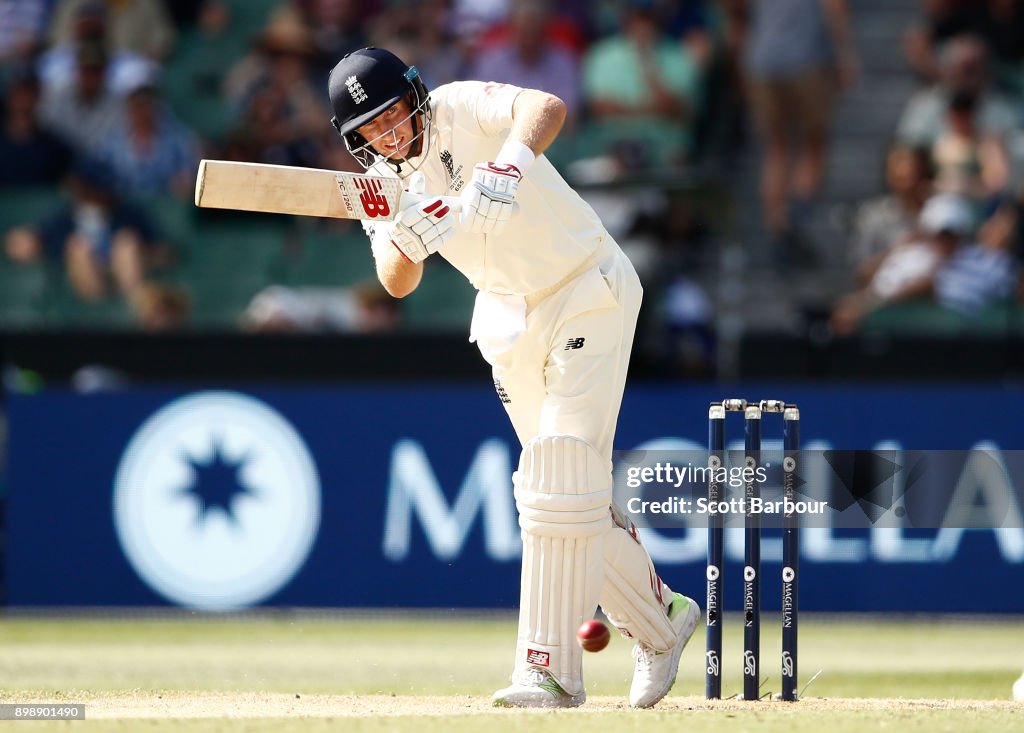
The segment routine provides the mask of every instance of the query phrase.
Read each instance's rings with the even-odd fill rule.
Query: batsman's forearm
[[[423,264],[409,262],[391,242],[378,237],[373,243],[372,247],[375,260],[377,276],[381,284],[392,297],[402,298],[414,291],[422,278]]]
[[[567,115],[566,105],[561,99],[548,93],[525,88],[516,98],[513,107],[513,125],[510,137],[518,140],[531,149],[535,155],[540,155],[554,142],[563,126]]]

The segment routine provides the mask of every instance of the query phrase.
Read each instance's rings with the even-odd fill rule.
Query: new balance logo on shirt
[[[585,337],[580,337],[576,338],[569,339],[564,350],[571,350],[581,349],[584,345],[585,341]]]

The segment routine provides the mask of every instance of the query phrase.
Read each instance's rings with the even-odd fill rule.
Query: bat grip
[[[462,201],[460,197],[446,196],[442,196],[441,198],[444,204],[448,206],[453,214],[459,214],[462,209]]]
[[[439,199],[451,209],[452,213],[457,214],[462,211],[462,203],[460,198],[456,196],[430,196],[423,194],[414,193],[407,191],[402,192],[398,210],[403,211],[410,206],[414,206],[425,200]]]

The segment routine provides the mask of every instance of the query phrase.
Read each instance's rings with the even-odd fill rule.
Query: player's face
[[[407,98],[403,98],[372,121],[355,130],[377,153],[387,158],[400,160],[409,157],[411,147],[414,142],[414,130],[411,106]]]

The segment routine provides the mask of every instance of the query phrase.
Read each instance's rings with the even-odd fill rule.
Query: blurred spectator
[[[699,96],[700,79],[697,66],[686,49],[662,33],[653,0],[628,0],[622,33],[597,42],[586,53],[583,70],[583,84],[585,100],[596,122],[593,138],[598,144],[618,151],[626,174],[638,169],[683,163],[688,152],[696,102]]]
[[[885,172],[886,194],[869,200],[861,205],[855,214],[850,249],[851,261],[873,272],[876,258],[883,256],[899,243],[905,240],[915,232],[920,211],[931,193],[933,173],[930,151],[894,144],[886,156]],[[862,274],[860,281],[866,282]]]
[[[557,46],[570,52],[578,60],[586,49],[589,41],[588,36],[590,9],[583,0],[562,0],[556,3],[549,1],[544,4],[548,11],[545,28],[546,41],[550,45]],[[508,43],[513,35],[516,10],[525,3],[516,3],[510,6],[503,21],[493,26],[473,42],[473,54],[478,55],[487,51],[496,45]]]
[[[298,12],[287,5],[275,13],[269,21],[255,49],[237,63],[230,71],[225,83],[227,95],[239,111],[242,127],[233,134],[234,154],[243,159],[269,163],[317,166],[320,152],[317,141],[330,116],[326,108],[326,96],[312,82],[310,64],[316,53],[311,34]]]
[[[198,144],[190,131],[181,124],[162,100],[159,91],[159,71],[153,67],[138,77],[130,87],[126,97],[123,114],[112,135],[107,138],[97,152],[98,157],[111,168],[119,192],[124,196],[148,196],[156,194],[174,194],[191,198],[199,155]]]
[[[157,61],[165,58],[172,50],[175,37],[175,30],[161,0],[58,0],[55,8],[51,34],[52,45],[62,44],[74,38],[77,19],[85,8],[90,12],[104,12],[110,51],[130,51]]]
[[[920,0],[922,18],[911,26],[904,39],[904,52],[911,67],[921,79],[930,84],[940,80],[939,53],[944,44],[956,36],[981,33],[987,0]]]
[[[0,0],[0,63],[19,58],[24,59],[32,57],[42,46],[50,9],[48,0]]]
[[[452,22],[456,35],[473,43],[480,37],[500,24],[508,17],[509,9],[513,3],[509,0],[452,0]]]
[[[874,310],[895,303],[918,298],[934,296],[936,275],[957,249],[968,241],[973,229],[973,216],[970,204],[962,197],[952,194],[942,194],[931,197],[922,209],[918,225],[919,235],[898,244],[887,253],[877,259],[867,285],[862,289],[842,299],[833,311],[831,322],[837,333],[845,335],[855,331],[863,318]]]
[[[672,10],[668,14],[667,33],[671,36],[679,39],[687,49],[690,55],[702,70],[707,69],[713,61],[714,51],[714,40],[710,26],[709,9],[705,0],[678,0],[668,4]]]
[[[955,251],[936,275],[934,289],[936,300],[944,307],[968,316],[976,315],[990,304],[1011,300],[1017,291],[1019,280],[1019,267],[1012,254],[1017,213],[1013,207],[1005,206],[986,222],[979,231],[978,242],[964,246]]]
[[[782,261],[810,257],[804,231],[813,201],[821,188],[827,154],[830,115],[837,91],[854,83],[858,74],[858,61],[845,0],[752,0],[750,24],[743,62],[749,85],[750,98],[763,145],[761,184],[762,213],[775,259]]]
[[[568,110],[567,124],[574,127],[580,113],[580,76],[578,64],[571,51],[564,47],[548,42],[548,27],[552,17],[549,0],[522,0],[510,11],[508,38],[482,50],[469,75],[472,79],[509,83],[520,87],[538,89],[554,94],[565,102]]]
[[[56,185],[67,172],[71,161],[71,150],[59,138],[38,125],[37,116],[40,94],[39,83],[30,65],[24,64],[14,73],[7,87],[3,103],[3,120],[0,129],[0,160],[4,161],[0,169],[0,186]]]
[[[746,42],[748,0],[717,0],[709,24],[715,28],[716,55],[709,71],[708,100],[709,108],[704,130],[707,145],[702,146],[701,153],[715,152],[725,166],[729,165],[740,151],[746,149],[749,135],[748,92],[744,69],[744,54]]]
[[[587,12],[589,25],[593,40],[597,41],[616,34],[621,30],[624,0],[591,0],[587,5]]]
[[[1018,0],[922,0],[923,19],[908,30],[905,39],[904,48],[907,59],[914,71],[926,82],[933,83],[940,79],[941,73],[939,59],[945,44],[957,36],[974,35],[982,39],[991,53],[999,79],[1012,89],[1021,90],[1021,62],[1024,58],[1024,4]]]
[[[230,68],[243,55],[248,40],[233,26],[230,10],[224,0],[207,0],[200,8],[196,24],[183,35],[181,44],[163,78],[161,92],[168,104],[187,126],[213,143],[221,141],[238,124],[236,107],[224,96],[224,82]],[[212,157],[223,157],[222,151],[211,151]]]
[[[465,76],[463,71],[475,42],[475,37],[463,38],[454,34],[449,0],[395,0],[371,22],[369,34],[371,45],[390,49],[401,58],[419,69],[421,75],[429,90]]]
[[[977,95],[973,92],[960,91],[953,94],[950,100],[943,131],[933,145],[932,156],[936,172],[935,186],[937,191],[961,194],[980,202],[991,200],[1001,195],[1009,182],[1009,162],[1002,137],[994,134],[983,134],[979,128],[977,117]]]
[[[241,317],[244,330],[264,332],[300,332],[327,331],[368,333],[394,330],[398,323],[400,314],[398,301],[387,294],[379,284],[374,282],[347,288],[293,288],[275,285],[266,288],[256,295]]]
[[[63,88],[74,84],[78,69],[81,50],[86,47],[98,47],[102,49],[105,59],[104,84],[108,90],[116,94],[124,90],[124,79],[130,79],[142,67],[149,67],[153,62],[142,55],[130,50],[113,48],[109,41],[106,6],[101,2],[82,3],[74,14],[70,37],[54,45],[43,53],[38,60],[39,74],[45,91]]]
[[[169,284],[148,282],[140,284],[131,299],[131,304],[139,325],[144,330],[152,332],[172,331],[181,328],[186,323],[191,305],[188,295],[180,289]]]
[[[978,134],[984,137],[997,137],[1005,140],[1008,133],[1018,125],[1018,116],[1012,103],[999,93],[988,88],[990,80],[987,64],[987,51],[982,41],[976,37],[958,35],[945,45],[940,56],[940,78],[936,84],[913,95],[906,105],[899,122],[898,137],[910,146],[932,148],[948,127],[948,112],[952,98],[957,92],[975,95],[975,123]]]
[[[582,56],[594,36],[593,12],[595,3],[591,0],[558,0],[555,9],[556,14],[554,23],[550,30],[554,38],[563,44],[569,45],[577,56]]]
[[[658,338],[659,349],[662,353],[662,363],[667,375],[677,378],[681,375],[704,377],[713,377],[716,351],[715,310],[712,300],[698,282],[686,276],[676,275],[667,284],[664,291],[662,322],[663,329]]]
[[[995,77],[998,85],[1018,97],[1024,96],[1024,2],[1020,0],[989,0],[986,22],[981,34],[986,40],[992,53],[995,67]]]
[[[40,106],[40,120],[48,127],[59,135],[77,151],[85,153],[96,150],[108,137],[114,128],[121,113],[121,101],[106,88],[104,81],[107,65],[107,56],[101,44],[94,42],[82,43],[78,48],[76,73],[69,83],[44,89]]]
[[[322,76],[324,85],[331,68],[347,53],[368,46],[365,31],[365,23],[369,15],[370,3],[365,0],[295,0],[295,4],[302,13],[306,23],[312,30],[312,36],[316,51],[314,66],[317,73]]]
[[[155,257],[157,248],[152,224],[143,213],[120,202],[115,193],[109,171],[94,161],[81,160],[75,166],[71,180],[71,201],[54,215],[36,224],[11,230],[5,243],[7,255],[16,262],[27,263],[46,257],[64,261],[70,283],[77,296],[87,302],[101,301],[112,291],[129,298],[134,295],[142,283],[145,270]]]
[[[165,3],[165,9],[173,26],[180,29],[189,28],[198,24],[201,16],[209,6],[217,5],[225,12],[223,0],[171,0]]]

